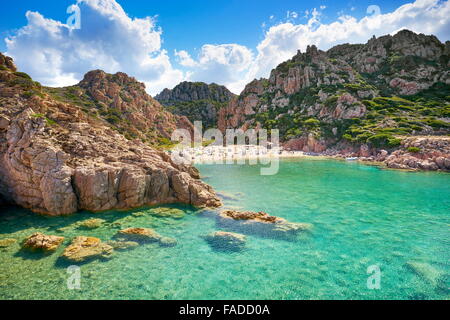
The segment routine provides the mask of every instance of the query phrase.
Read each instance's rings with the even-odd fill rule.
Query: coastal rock
[[[130,241],[117,241],[111,240],[106,242],[107,245],[111,246],[114,250],[119,251],[124,251],[128,250],[133,249],[139,246],[139,244],[138,242]]]
[[[141,244],[150,243],[158,243],[162,247],[173,247],[177,245],[176,239],[171,238],[167,237],[163,237],[153,230],[148,228],[130,228],[119,231],[116,235],[116,238],[122,241],[129,241],[136,242]]]
[[[158,208],[155,208],[150,210],[151,215],[163,218],[182,219],[185,215],[184,211],[180,209],[167,207],[162,207]]]
[[[239,211],[233,210],[224,210],[219,215],[219,224],[222,226],[242,231],[244,233],[254,233],[267,236],[290,237],[297,235],[297,234],[302,231],[312,230],[312,225],[304,223],[293,223],[279,217],[271,216],[267,213],[263,212]]]
[[[23,246],[25,248],[34,250],[53,251],[55,251],[61,244],[64,240],[64,237],[55,236],[42,234],[43,233],[35,233],[27,238],[24,243]]]
[[[167,237],[162,237],[159,239],[159,243],[161,247],[173,247],[177,245],[177,240],[173,238]]]
[[[72,242],[64,251],[62,256],[66,259],[73,262],[84,262],[95,259],[103,259],[110,258],[113,252],[113,247],[103,242],[98,238],[92,237],[79,236],[75,238]]]
[[[89,219],[79,223],[79,227],[81,228],[88,229],[95,229],[101,227],[105,220],[101,219]]]
[[[241,234],[233,233],[231,232],[217,231],[206,236],[205,239],[211,246],[213,249],[223,251],[240,251],[244,249],[246,244],[246,236]]]
[[[125,239],[130,241],[134,241],[140,243],[155,242],[159,242],[162,237],[157,233],[153,230],[148,228],[126,228],[128,229],[120,230],[116,236],[121,239]]]
[[[363,161],[386,161],[387,155],[377,155],[382,149],[391,154],[397,150],[402,150],[401,140],[421,135],[441,139],[449,135],[450,121],[445,106],[449,104],[445,93],[449,90],[450,80],[448,46],[440,42],[437,37],[402,30],[395,34],[372,38],[364,44],[342,44],[325,51],[320,50],[314,46],[309,46],[305,52],[298,51],[292,58],[280,64],[272,70],[269,79],[254,80],[247,85],[238,97],[233,98],[218,114],[217,126],[223,133],[228,129],[279,129],[281,144],[285,149],[345,158],[350,157],[361,157]],[[413,161],[400,154],[393,156],[404,158],[386,163],[388,167],[422,170],[447,170],[444,158],[448,158],[450,153],[437,145],[429,144],[424,159]],[[437,164],[436,157],[440,157]]]
[[[97,212],[115,209],[124,210],[148,206],[172,203],[184,203],[199,207],[216,207],[222,204],[213,189],[200,180],[198,171],[192,167],[174,163],[166,153],[149,146],[150,141],[143,142],[138,136],[147,135],[169,137],[171,130],[178,127],[172,115],[163,110],[159,104],[146,94],[143,85],[124,74],[109,75],[99,71],[88,73],[80,84],[71,88],[49,89],[45,90],[23,75],[0,69],[0,74],[29,83],[30,89],[39,94],[24,97],[25,87],[13,85],[14,81],[4,81],[0,76],[0,94],[11,89],[16,93],[1,100],[0,112],[0,196],[7,201],[43,214],[52,215],[66,215],[82,210]],[[54,95],[63,94],[58,90],[68,90],[84,103],[62,102],[55,99]],[[105,106],[104,114],[111,114],[110,121],[90,114],[96,110],[86,111],[86,107],[97,104]],[[118,124],[112,115],[136,117]],[[118,96],[126,98],[120,103]],[[132,135],[138,137],[130,141]]]

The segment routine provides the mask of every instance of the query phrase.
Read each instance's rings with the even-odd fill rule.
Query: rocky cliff
[[[182,82],[173,89],[171,90],[165,89],[159,94],[155,98],[171,112],[178,115],[185,116],[192,122],[197,121],[202,121],[205,128],[208,128],[216,125],[217,121],[217,112],[229,102],[235,95],[229,91],[226,87],[215,84],[208,84],[200,82]]]
[[[11,59],[0,54],[0,198],[40,213],[54,215],[70,214],[79,210],[100,211],[115,209],[126,209],[149,205],[179,202],[201,207],[210,206],[219,206],[220,202],[211,187],[200,181],[196,168],[177,165],[164,153],[143,142],[150,131],[156,137],[169,135],[168,129],[175,128],[180,119],[163,110],[158,103],[145,94],[143,85],[124,74],[109,75],[101,71],[89,72],[79,85],[70,88],[56,89],[44,88],[24,73],[17,72]],[[110,121],[108,117],[112,109],[121,122]]]
[[[138,139],[156,146],[169,143],[172,132],[177,128],[193,130],[192,124],[186,117],[174,115],[166,110],[154,99],[146,93],[144,84],[129,76],[124,73],[108,74],[100,70],[95,70],[87,73],[78,85],[62,88],[45,88],[45,92],[52,96],[56,100],[75,104],[79,106],[91,116],[105,120],[109,126],[129,139]]]
[[[325,52],[309,45],[305,53],[299,52],[291,59],[281,64],[272,71],[269,79],[255,80],[248,84],[242,93],[218,112],[218,127],[223,131],[228,128],[252,128],[279,129],[281,138],[286,148],[311,152],[377,157],[380,150],[385,150],[389,153],[404,147],[403,139],[412,136],[446,136],[450,131],[450,42],[442,43],[435,37],[404,30],[393,36],[374,37],[365,44],[345,44],[337,46]],[[448,140],[443,138],[442,143],[447,145]],[[430,161],[436,161],[433,156]]]

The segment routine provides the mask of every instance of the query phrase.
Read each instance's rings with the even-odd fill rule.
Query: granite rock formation
[[[199,180],[198,171],[194,168],[174,163],[166,153],[155,148],[138,137],[132,140],[129,136],[134,132],[144,135],[146,131],[146,124],[153,123],[158,132],[158,118],[162,116],[160,124],[166,131],[170,124],[176,126],[175,122],[164,123],[175,117],[164,111],[153,109],[148,105],[152,100],[148,95],[144,95],[143,87],[123,74],[112,76],[96,71],[87,75],[79,87],[97,96],[93,101],[103,101],[109,109],[113,103],[115,111],[127,118],[139,115],[134,126],[131,120],[120,130],[104,119],[94,115],[89,104],[83,104],[83,100],[63,101],[56,96],[54,89],[44,88],[24,73],[16,72],[10,59],[0,55],[0,59],[3,63],[0,72],[0,196],[7,201],[43,214],[56,215],[70,214],[79,210],[102,211],[113,209],[127,209],[150,205],[179,202],[201,207],[216,207],[222,204],[213,189]],[[113,101],[108,99],[124,93],[124,88],[128,88],[130,92],[127,99]],[[129,83],[117,91],[116,80],[119,86]],[[116,78],[112,83],[108,82],[109,77]],[[128,87],[132,82],[133,88]]]
[[[229,128],[279,129],[282,142],[287,149],[318,153],[375,156],[381,149],[391,153],[406,146],[404,138],[430,136],[441,138],[450,134],[450,42],[442,43],[435,37],[404,30],[393,36],[374,37],[365,44],[345,44],[337,46],[325,52],[312,45],[303,53],[299,51],[293,58],[281,64],[272,71],[269,78],[251,81],[239,96],[232,99],[227,107],[220,109],[218,116],[218,128],[223,131]],[[450,155],[446,153],[443,157],[450,160]],[[427,166],[434,169],[440,166]]]
[[[208,128],[216,125],[218,111],[228,103],[235,95],[229,91],[226,87],[215,84],[208,84],[200,82],[182,82],[171,90],[166,88],[159,94],[155,96],[155,99],[165,106],[171,112],[177,115],[186,116],[191,122],[198,121],[202,121],[204,127]]]

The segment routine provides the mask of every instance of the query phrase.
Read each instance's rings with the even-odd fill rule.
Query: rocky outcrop
[[[95,70],[87,73],[82,81],[76,86],[71,88],[71,93],[76,95],[81,98],[88,97],[94,102],[98,110],[98,116],[106,119],[110,124],[128,132],[132,137],[151,142],[157,143],[159,138],[170,139],[172,132],[176,129],[186,129],[192,132],[193,128],[192,125],[185,117],[176,115],[166,111],[158,102],[146,93],[144,84],[137,81],[133,78],[124,73],[108,74],[100,70]],[[147,134],[151,131],[152,135]]]
[[[106,220],[100,219],[89,219],[78,223],[78,227],[82,229],[96,229],[102,226],[105,221]]]
[[[110,246],[116,251],[124,251],[133,249],[139,246],[139,244],[138,242],[130,241],[119,241],[111,240],[106,242],[106,244]]]
[[[421,135],[443,136],[450,133],[450,120],[448,111],[450,88],[450,57],[447,44],[443,44],[435,37],[404,30],[393,36],[374,37],[365,44],[345,44],[337,46],[325,52],[312,45],[307,47],[306,52],[299,52],[291,59],[282,63],[272,71],[268,79],[261,79],[250,82],[238,97],[231,100],[227,106],[219,111],[217,126],[223,133],[227,128],[239,129],[279,129],[282,144],[286,149],[327,154],[354,154],[361,157],[376,157],[379,150],[386,150],[390,153],[401,147],[401,140],[408,136]],[[436,168],[425,164],[426,168]]]
[[[0,81],[0,97],[2,92],[15,92],[13,96],[3,97],[0,104],[0,195],[8,201],[40,213],[52,215],[70,214],[79,210],[102,211],[113,209],[127,209],[150,205],[181,202],[199,207],[216,207],[222,205],[212,188],[200,181],[198,171],[194,168],[174,163],[167,154],[152,147],[138,139],[130,141],[101,119],[94,117],[76,104],[57,101],[32,81],[4,70],[0,70],[0,79],[11,76],[19,82]],[[84,81],[83,88],[89,88],[88,83],[95,82],[98,76],[102,79],[110,77],[96,72],[93,79],[89,75]],[[128,81],[123,74],[114,81]],[[99,97],[104,87],[92,85],[98,90]],[[121,108],[127,108],[135,105],[131,104],[121,104]],[[135,110],[131,107],[125,113],[133,114]],[[152,121],[152,117],[148,118],[143,114],[144,121]],[[29,85],[29,91],[25,91],[24,84]],[[140,85],[138,91],[143,90]]]
[[[85,262],[90,261],[94,259],[106,259],[110,258],[113,253],[113,247],[103,242],[98,238],[92,237],[79,236],[75,238],[72,242],[64,251],[62,256],[63,258],[72,262]]]
[[[246,236],[241,234],[234,233],[221,231],[218,231],[205,236],[205,239],[210,245],[214,250],[225,251],[240,251],[244,249],[246,244]]]
[[[117,235],[117,238],[126,239],[130,241],[143,242],[158,242],[162,237],[157,233],[154,230],[146,228],[130,228],[119,231]]]
[[[309,230],[313,227],[310,224],[289,222],[283,218],[272,216],[264,212],[239,211],[233,210],[225,210],[220,213],[218,217],[220,226],[241,231],[245,233],[259,234],[264,236],[289,237],[297,235],[300,232]]]
[[[0,53],[0,70],[5,69],[5,70],[7,69],[16,73],[17,69],[13,61],[13,59]]]
[[[450,171],[450,137],[412,137],[405,139],[402,143],[402,148],[393,152],[388,156],[385,157],[384,161],[389,168],[402,169],[414,169],[435,171],[438,170]]]
[[[228,90],[225,86],[221,86],[216,84],[208,84],[201,82],[182,82],[172,89],[165,89],[159,94],[155,96],[155,99],[159,101],[165,105],[168,105],[179,102],[187,102],[201,100],[213,100],[219,102],[227,102],[235,96],[235,95]]]
[[[208,84],[200,82],[182,82],[171,90],[165,89],[159,94],[155,98],[171,112],[178,115],[187,117],[191,122],[198,121],[202,121],[204,127],[208,128],[215,125],[217,121],[217,112],[236,96],[225,87],[215,84]]]
[[[41,250],[49,252],[50,251],[54,251],[61,245],[64,240],[64,237],[55,236],[47,235],[40,233],[35,233],[27,238],[24,243],[22,247],[33,250]]]
[[[131,241],[141,243],[148,243],[157,242],[162,247],[171,247],[176,246],[177,242],[176,239],[161,236],[158,233],[151,229],[145,228],[129,228],[120,231],[117,233],[116,238],[125,241]]]

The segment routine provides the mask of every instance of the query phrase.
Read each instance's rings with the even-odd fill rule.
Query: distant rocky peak
[[[227,102],[236,95],[232,94],[226,87],[214,83],[208,84],[201,82],[186,82],[186,81],[179,84],[171,90],[169,89],[165,89],[159,94],[155,96],[155,99],[165,104],[169,104],[179,102],[185,102],[203,100],[211,100],[219,102]]]
[[[1,52],[0,54],[0,70],[5,68],[10,70],[11,71],[16,72],[17,70],[12,58],[4,55]]]
[[[137,80],[133,77],[128,76],[127,74],[122,72],[118,72],[114,74],[107,73],[102,70],[92,70],[85,74],[84,79],[77,85],[83,88],[88,89],[100,86],[103,86],[107,84],[114,84],[122,87],[132,85],[136,88],[140,88],[145,91],[145,85]]]

